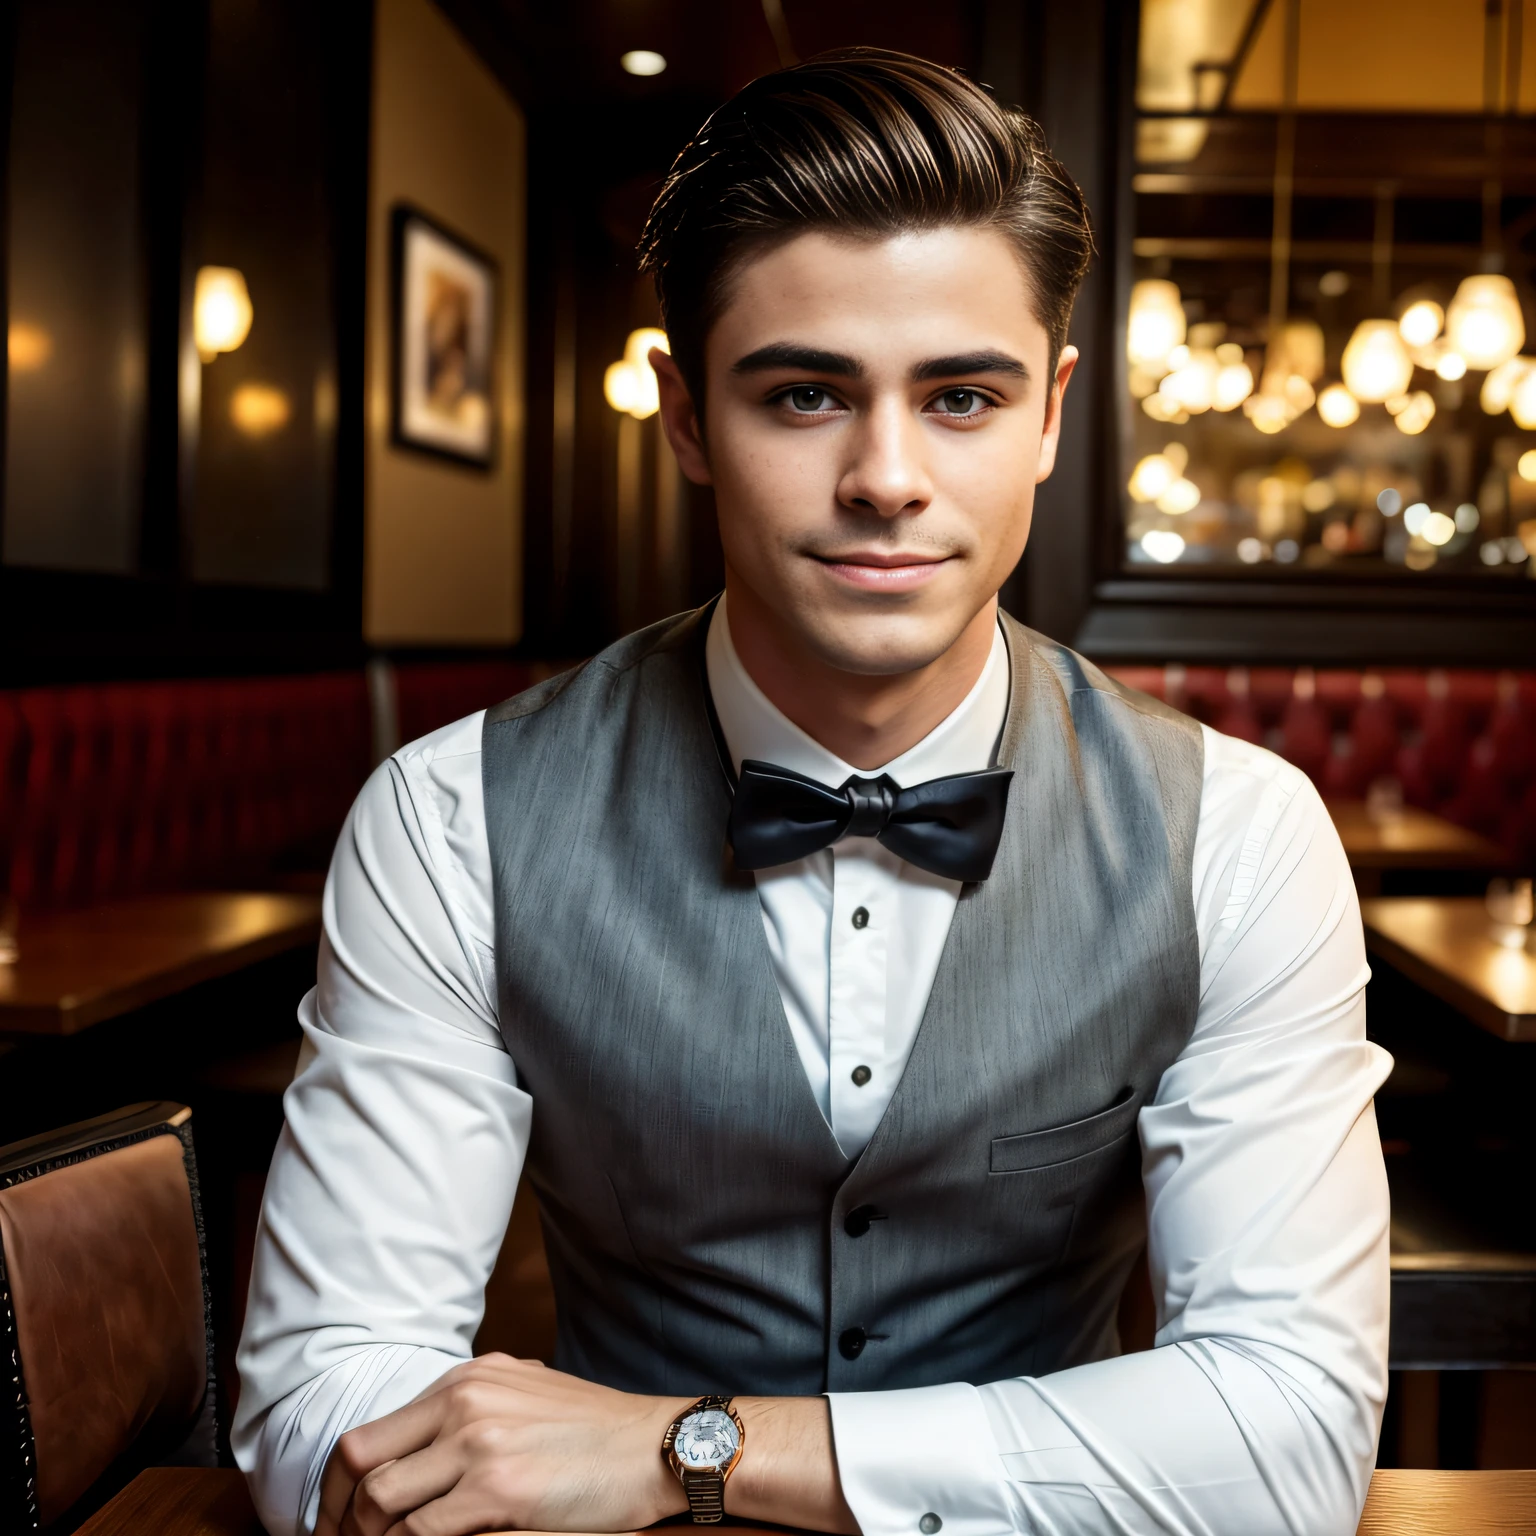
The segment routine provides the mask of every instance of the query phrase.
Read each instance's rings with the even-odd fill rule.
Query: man
[[[952,72],[900,55],[855,50],[759,79],[716,115],[673,167],[645,235],[673,354],[655,353],[665,429],[685,473],[715,488],[728,577],[720,603],[625,639],[583,668],[395,754],[362,792],[332,864],[318,986],[301,1011],[306,1039],[266,1197],[244,1345],[236,1448],[271,1530],[442,1536],[507,1527],[622,1532],[687,1511],[848,1532],[1352,1532],[1365,1493],[1385,1390],[1387,1194],[1371,1103],[1389,1062],[1363,1035],[1364,958],[1353,884],[1325,812],[1300,773],[1112,683],[1088,663],[998,614],[996,593],[1024,549],[1035,485],[1050,473],[1076,353],[1063,340],[1091,241],[1081,197],[1028,123]],[[538,1194],[560,1312],[556,1367],[468,1355],[524,1160]],[[1120,1356],[1115,1309],[1145,1239],[1158,1314],[1157,1348]]]

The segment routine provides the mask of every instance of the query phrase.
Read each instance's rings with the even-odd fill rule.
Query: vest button
[[[839,1336],[838,1343],[839,1352],[845,1359],[852,1360],[857,1358],[862,1352],[867,1341],[866,1331],[860,1327],[853,1327],[846,1330]]]
[[[928,1512],[921,1517],[918,1523],[918,1527],[923,1536],[934,1536],[942,1529],[943,1521],[935,1512]]]
[[[851,1210],[845,1218],[844,1229],[847,1235],[852,1238],[858,1238],[867,1234],[873,1221],[885,1219],[884,1214],[871,1205],[864,1205]]]
[[[851,1079],[854,1085],[860,1087],[867,1085],[872,1077],[871,1069],[866,1065],[855,1066],[851,1073]]]
[[[863,930],[869,923],[869,912],[865,907],[861,906],[855,909],[851,915],[852,926],[857,930]]]

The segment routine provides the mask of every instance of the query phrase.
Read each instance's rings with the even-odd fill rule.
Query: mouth
[[[912,551],[906,552],[881,549],[851,551],[830,555],[815,555],[811,557],[837,579],[851,586],[869,591],[890,592],[906,591],[928,583],[951,560],[951,556]]]

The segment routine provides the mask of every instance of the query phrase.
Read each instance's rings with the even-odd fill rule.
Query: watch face
[[[723,1467],[735,1455],[739,1445],[739,1431],[735,1422],[727,1412],[717,1409],[706,1409],[687,1415],[682,1421],[675,1440],[675,1453],[685,1466],[696,1469]]]

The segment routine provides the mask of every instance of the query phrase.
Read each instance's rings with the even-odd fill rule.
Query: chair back
[[[187,1107],[163,1102],[140,1104],[0,1149],[0,1350],[12,1369],[0,1395],[0,1530],[64,1529],[143,1465],[188,1447],[189,1433],[213,1452],[212,1336],[201,1213]]]

